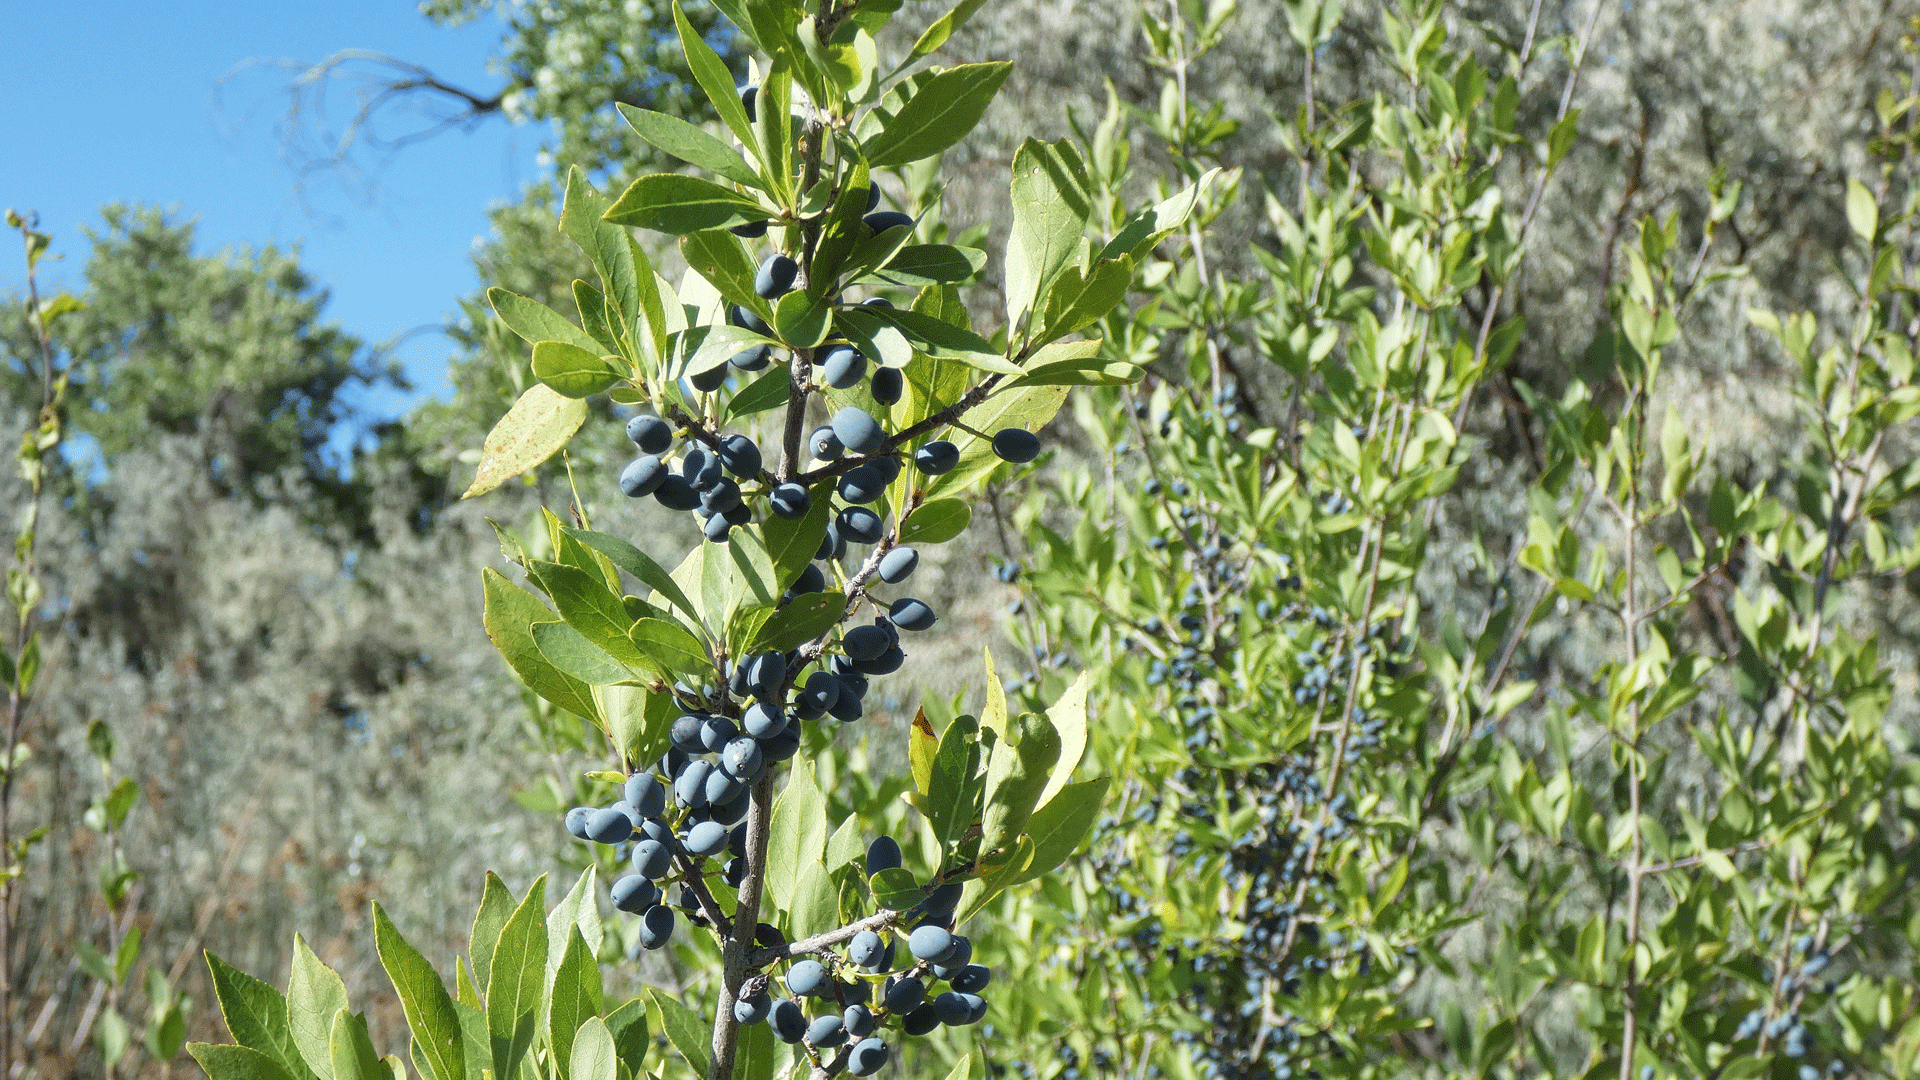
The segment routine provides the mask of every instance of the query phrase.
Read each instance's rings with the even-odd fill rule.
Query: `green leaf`
[[[1007,724],[1008,714],[1006,698],[1002,682],[998,675],[990,647],[983,647],[984,696],[979,725],[1002,739],[1007,737]]]
[[[858,325],[870,335],[881,325],[892,324],[910,341],[931,356],[954,359],[981,370],[1006,374],[1021,374],[1022,370],[995,351],[990,343],[972,331],[924,313],[898,308],[874,308],[841,312],[841,322]]]
[[[699,640],[676,623],[661,619],[642,619],[637,621],[629,633],[629,638],[638,649],[670,673],[699,677],[710,672],[712,661],[706,649]]]
[[[725,230],[708,230],[687,235],[681,239],[681,251],[688,264],[704,277],[727,301],[745,306],[764,317],[768,312],[766,301],[755,294],[754,287],[757,270],[739,238]]]
[[[729,423],[748,416],[785,406],[790,399],[792,382],[789,368],[783,363],[775,363],[771,368],[757,377],[747,386],[732,396],[724,409],[724,420]]]
[[[492,1057],[491,1040],[485,1015],[482,1009],[465,1001],[456,1001],[455,1006],[461,1025],[463,1043],[466,1054],[466,1072],[469,1077],[480,1077],[492,1068]]]
[[[306,1066],[322,1080],[333,1080],[334,1075],[330,1047],[330,1042],[335,1016],[347,1010],[348,1000],[344,984],[339,975],[320,961],[303,939],[296,933],[287,1000],[288,1012],[293,1042]]]
[[[962,716],[947,725],[934,758],[925,803],[928,823],[945,853],[974,819],[980,791],[976,777],[980,761],[977,720]]]
[[[776,1041],[770,1025],[762,1023],[741,1028],[736,1058],[734,1080],[773,1080],[789,1053],[784,1045]]]
[[[831,306],[822,299],[807,292],[798,290],[782,295],[774,306],[773,326],[780,339],[795,348],[812,348],[819,345],[827,336]]]
[[[824,538],[832,510],[831,503],[832,487],[830,482],[822,482],[810,494],[811,500],[808,512],[799,518],[789,519],[770,513],[760,528],[764,546],[771,564],[775,587],[781,591],[791,587],[817,552]]]
[[[543,874],[532,886],[503,927],[491,960],[486,996],[486,1010],[495,1076],[513,1076],[531,1045],[535,1019],[543,996],[547,943],[544,921],[544,895],[546,878]]]
[[[790,939],[797,940],[831,930],[840,924],[839,915],[838,889],[826,867],[816,860],[800,865],[792,900],[783,907],[787,915],[787,931]]]
[[[567,1080],[620,1080],[620,1056],[607,1022],[590,1015],[569,1038],[567,1049],[563,1051],[559,1043],[555,1043],[556,1060],[569,1063],[560,1073]],[[639,1075],[638,1068],[633,1068],[633,1075]]]
[[[537,384],[528,388],[489,433],[484,441],[475,479],[460,498],[473,498],[491,491],[510,478],[537,467],[567,443],[586,418],[588,408],[584,400],[565,397],[544,384]]]
[[[620,101],[617,108],[626,121],[644,141],[684,162],[733,182],[752,187],[762,187],[761,180],[751,165],[726,143],[685,120],[666,114],[638,108]],[[752,139],[741,140],[752,146]]]
[[[875,275],[902,286],[920,286],[945,283],[963,283],[972,279],[984,266],[986,259],[985,251],[942,244],[909,244],[899,249]]]
[[[681,587],[667,571],[629,542],[607,534],[566,528],[565,534],[608,557],[618,568],[650,588],[700,626],[700,614]]]
[[[700,1016],[679,1000],[653,988],[649,988],[647,994],[653,1008],[657,1011],[663,1031],[693,1069],[696,1076],[703,1077],[707,1074],[710,1060],[710,1049],[708,1044],[709,1026]]]
[[[1008,888],[1026,872],[1033,860],[1034,844],[1030,837],[1022,835],[1005,850],[989,856],[983,855],[977,865],[975,875],[966,883],[955,918],[957,923],[964,923],[982,910],[997,896]]]
[[[680,712],[670,692],[655,692],[639,686],[616,684],[592,689],[596,702],[607,722],[609,735],[615,748],[630,765],[654,761],[667,750],[671,723]]]
[[[876,904],[883,909],[894,910],[905,910],[911,908],[926,898],[926,891],[919,885],[911,871],[900,866],[880,870],[869,879],[869,886]]]
[[[1019,327],[1078,250],[1093,207],[1083,159],[1068,141],[1050,144],[1029,138],[1015,153],[1012,169],[1011,202],[1014,220],[1005,258],[1006,306],[1009,327]]]
[[[929,25],[916,40],[908,58],[908,62],[930,54],[944,45],[954,32],[962,27],[983,4],[985,0],[962,0],[955,7]]]
[[[651,1043],[647,1019],[647,1008],[644,998],[635,997],[607,1016],[606,1023],[613,1039],[617,1055],[628,1071],[637,1077],[641,1075],[644,1055]]]
[[[929,544],[940,543],[953,539],[966,529],[971,519],[971,507],[961,499],[932,499],[922,504],[909,515],[901,531],[900,544]]]
[[[939,744],[939,740],[922,707],[918,709],[910,725],[909,752],[910,769],[915,782],[915,791],[923,795],[929,792],[933,766]]]
[[[863,149],[871,167],[894,167],[931,157],[958,143],[973,129],[1011,70],[1009,61],[963,65],[914,80],[910,97],[877,133],[865,139]]]
[[[602,219],[610,202],[593,188],[580,167],[569,169],[561,217],[561,229],[590,259],[602,281],[602,290],[629,329],[643,317],[650,329],[649,340],[655,343],[654,354],[658,353],[658,341],[665,331],[663,306],[650,262],[624,230]]]
[[[598,354],[561,341],[545,341],[536,344],[533,351],[532,370],[536,378],[555,392],[567,398],[584,398],[605,392],[625,377]]]
[[[1074,267],[1068,266],[1055,281],[1047,296],[1041,330],[1035,340],[1053,341],[1067,334],[1081,330],[1107,315],[1123,300],[1134,279],[1134,263],[1128,255],[1116,259],[1097,263],[1084,279]]]
[[[583,936],[577,923],[569,921],[564,928],[566,934],[549,996],[546,1022],[547,1038],[563,1080],[578,1076],[585,1080],[595,1073],[578,1074],[573,1071],[574,1051],[583,1024],[596,1023],[603,996],[601,973],[592,947]],[[613,1045],[602,1024],[607,1075],[612,1076]],[[596,913],[594,923],[597,931],[600,924]],[[596,1062],[589,1069],[604,1068]]]
[[[293,1040],[285,997],[271,985],[227,964],[210,952],[204,952],[219,1008],[231,1038],[238,1044],[271,1057],[291,1078],[312,1076]]]
[[[558,672],[589,687],[623,682],[634,678],[633,672],[573,627],[563,622],[538,622],[530,627],[531,636],[542,657]]]
[[[457,1013],[441,979],[428,962],[400,933],[376,901],[372,906],[377,954],[398,996],[414,1038],[432,1065],[438,1080],[465,1080],[465,1055]]]
[[[734,76],[717,54],[691,25],[679,2],[674,0],[673,17],[690,70],[718,114],[736,138],[749,147],[756,146],[752,125],[735,88]],[[751,28],[736,21],[736,25],[750,34]]]
[[[748,652],[787,651],[819,638],[839,622],[846,609],[847,598],[836,590],[800,595],[777,610],[763,623],[753,637]]]
[[[1548,146],[1548,167],[1553,168],[1571,148],[1578,134],[1579,109],[1575,108],[1568,111],[1566,115],[1553,126],[1549,133]]]
[[[1047,711],[1047,718],[1060,737],[1060,749],[1057,762],[1036,804],[1045,806],[1068,785],[1086,749],[1089,732],[1087,706],[1092,677],[1092,671],[1083,671]]]
[[[494,872],[489,870],[486,875],[481,902],[477,909],[469,940],[469,957],[473,975],[480,986],[487,986],[490,976],[492,958],[502,931],[516,906],[510,892]]]
[[[563,899],[546,916],[548,942],[546,976],[549,986],[558,973],[570,928],[576,929],[582,934],[590,956],[597,954],[602,943],[604,930],[597,906],[597,870],[595,865],[589,864]]]
[[[330,1033],[329,1050],[335,1080],[393,1080],[393,1076],[371,1044],[364,1017],[343,1010],[335,1016]]]
[[[1055,869],[1074,853],[1093,827],[1109,786],[1109,778],[1101,777],[1089,781],[1065,785],[1032,814],[1026,825],[1026,834],[1032,838],[1034,851],[1031,863],[1013,884],[1036,879]]]
[[[1060,384],[1025,387],[996,394],[965,414],[963,420],[972,428],[988,435],[989,439],[980,439],[969,433],[958,433],[952,436],[960,451],[959,462],[953,470],[937,478],[929,485],[928,494],[933,497],[953,496],[962,493],[1002,463],[992,450],[990,436],[1004,428],[1017,426],[1036,433],[1050,421],[1066,398],[1069,388]]]
[[[1141,211],[1131,218],[1101,250],[1095,261],[1100,262],[1117,259],[1124,255],[1131,258],[1136,265],[1140,264],[1160,241],[1185,224],[1200,196],[1222,173],[1216,168],[1209,170],[1179,192],[1155,205]]]
[[[677,235],[732,226],[765,219],[768,213],[756,202],[710,181],[681,174],[655,174],[641,177],[631,183],[603,216],[609,222]]]
[[[829,211],[812,259],[807,265],[807,291],[824,298],[837,288],[841,271],[855,246],[868,238],[869,231],[864,221],[868,197],[873,188],[867,164],[857,160],[847,176]]]
[[[494,286],[487,291],[487,298],[494,311],[512,331],[530,344],[537,344],[543,341],[561,341],[595,353],[603,346],[590,335],[563,316],[538,301]]]
[[[1870,244],[1876,235],[1878,210],[1876,201],[1871,191],[1856,178],[1849,178],[1847,183],[1846,214],[1851,227],[1855,234]]]
[[[583,328],[596,345],[588,351],[601,355],[623,352],[621,343],[628,335],[621,322],[609,308],[605,296],[599,289],[582,279],[575,279],[570,285]]]
[[[776,341],[749,329],[729,324],[692,326],[675,335],[673,348],[681,361],[674,370],[674,378],[698,376],[724,365],[737,353],[762,345],[778,345]]]
[[[812,764],[802,761],[793,768],[789,782],[773,805],[767,872],[767,882],[776,907],[788,907],[793,900],[803,866],[820,862],[828,835],[828,803],[816,781]]]
[[[545,589],[566,624],[583,634],[589,641],[629,667],[644,664],[646,660],[633,649],[627,637],[633,622],[621,598],[609,586],[605,576],[597,569],[591,572],[574,565],[537,561],[531,565],[531,573]]]
[[[1046,717],[1036,713],[1024,713],[1010,724],[1002,739],[995,745],[988,764],[981,847],[983,853],[1007,848],[1020,836],[1041,794],[1048,784],[1061,752],[1061,737]]]
[[[209,1080],[296,1080],[273,1057],[246,1046],[223,1045],[203,1043],[189,1043],[187,1051],[206,1073]]]

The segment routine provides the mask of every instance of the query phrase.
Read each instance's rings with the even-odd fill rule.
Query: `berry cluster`
[[[907,1036],[922,1036],[941,1026],[965,1026],[981,1021],[988,1007],[981,993],[991,981],[991,969],[972,962],[972,941],[952,932],[955,905],[961,896],[961,885],[952,883],[936,888],[916,911],[920,919],[903,935],[885,921],[853,933],[838,952],[830,947],[790,964],[781,978],[790,997],[773,997],[771,978],[756,979],[735,1003],[735,1016],[742,1024],[769,1023],[775,1036],[787,1044],[805,1044],[815,1056],[853,1042],[845,1062],[855,1076],[871,1075],[888,1061],[891,1048],[877,1033],[895,1021]],[[869,876],[901,865],[902,852],[896,841],[883,834],[868,847],[865,865]],[[897,964],[896,946],[904,938],[910,960]],[[950,988],[929,997],[929,981],[945,981]],[[820,1002],[811,1019],[803,1002],[809,998]]]
[[[808,488],[791,480],[783,482],[763,470],[764,458],[759,446],[746,434],[720,435],[700,429],[675,466],[667,459],[676,442],[675,424],[661,416],[643,413],[629,419],[626,432],[642,453],[623,468],[618,485],[629,498],[652,496],[662,507],[695,513],[709,542],[727,543],[733,528],[754,521],[754,505],[763,496],[771,513],[790,520],[805,517],[812,504]],[[843,557],[848,542],[871,544],[881,540],[885,523],[870,505],[880,500],[902,469],[900,438],[890,437],[879,419],[857,405],[845,405],[805,439],[816,466],[842,461],[851,453],[854,464],[840,474],[834,491],[842,504],[829,527],[827,549],[836,558]],[[864,384],[874,401],[885,407],[899,402],[906,386],[901,369],[882,365],[869,372],[868,358],[845,339],[830,339],[814,352],[811,371],[827,387],[845,391]],[[757,372],[772,363],[773,346],[764,344],[745,350],[689,381],[702,393],[719,389],[730,371]],[[800,268],[792,258],[776,252],[761,262],[754,285],[759,296],[772,301],[793,289]],[[950,472],[960,462],[960,449],[950,441],[935,438],[911,450],[911,464],[927,477]],[[1005,462],[1026,463],[1039,456],[1039,437],[1023,428],[1009,426],[991,436],[992,451]],[[762,334],[771,332],[759,315],[736,304],[729,315],[734,324]],[[867,216],[868,227],[879,231],[912,221],[903,214],[881,211]],[[884,297],[874,297],[861,306],[892,307]]]

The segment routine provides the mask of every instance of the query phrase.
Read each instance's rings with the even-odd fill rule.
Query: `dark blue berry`
[[[930,606],[921,600],[910,598],[901,598],[890,604],[889,617],[893,624],[901,629],[914,632],[924,631],[931,628],[936,622],[936,615]]]
[[[916,449],[913,456],[914,464],[924,475],[931,476],[941,475],[952,470],[958,464],[959,452],[957,447],[954,443],[944,440],[935,440],[927,443]]]
[[[593,811],[587,818],[584,829],[587,838],[597,843],[610,845],[624,842],[631,837],[633,830],[632,821],[624,811],[610,807]]]
[[[863,506],[851,506],[842,510],[837,517],[836,525],[841,536],[850,541],[862,543],[873,543],[878,541],[884,533],[884,523],[878,514]]]
[[[636,873],[625,876],[616,881],[609,891],[613,904],[618,910],[632,914],[639,914],[658,903],[660,894],[658,888],[644,876]]]
[[[643,413],[628,419],[625,429],[627,435],[645,455],[660,455],[670,448],[673,440],[673,425],[659,416]]]
[[[788,482],[776,486],[769,496],[769,504],[774,514],[783,518],[791,520],[804,517],[810,507],[810,495],[804,487],[796,483]]]
[[[667,466],[656,456],[646,455],[635,459],[624,468],[618,479],[618,487],[626,496],[637,498],[651,494],[658,490],[671,474]]]
[[[864,355],[849,345],[841,344],[829,349],[819,363],[822,374],[828,385],[836,389],[849,389],[858,384],[865,375],[867,367],[867,361]]]
[[[877,837],[870,843],[865,855],[865,873],[870,877],[882,870],[900,867],[903,863],[903,853],[897,841],[889,835],[882,835]]]
[[[832,431],[842,445],[856,453],[864,455],[876,453],[885,445],[886,436],[879,423],[869,414],[854,406],[845,406],[836,413],[831,424]]]
[[[819,993],[827,984],[827,975],[823,966],[817,961],[808,959],[797,962],[786,972],[785,981],[789,991],[798,997],[810,996]]]
[[[667,944],[671,937],[675,924],[674,909],[663,904],[657,904],[643,912],[640,930],[640,942],[647,950],[656,950]]]
[[[904,376],[900,369],[883,366],[875,369],[870,380],[869,389],[875,401],[883,405],[891,406],[899,401],[904,391]]]
[[[1020,428],[1006,428],[996,433],[993,438],[992,445],[994,453],[1005,461],[1016,463],[1024,463],[1032,461],[1039,454],[1041,447],[1038,437],[1032,433]]]
[[[784,1043],[793,1044],[800,1042],[807,1030],[807,1022],[804,1012],[796,1002],[790,999],[783,998],[774,1001],[769,1011],[769,1022],[775,1035]]]
[[[914,572],[918,562],[918,554],[915,549],[908,547],[897,547],[887,553],[880,562],[877,571],[879,577],[886,583],[897,584],[906,580]]]
[[[890,1046],[878,1037],[869,1037],[856,1044],[848,1055],[847,1068],[851,1075],[861,1077],[873,1075],[886,1065],[890,1057]]]
[[[755,280],[755,293],[761,298],[771,300],[791,290],[799,269],[797,262],[784,254],[776,253],[764,260],[758,269]]]

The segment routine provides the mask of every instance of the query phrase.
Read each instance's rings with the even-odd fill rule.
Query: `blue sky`
[[[280,61],[314,62],[344,48],[373,50],[420,64],[451,83],[490,94],[499,83],[484,67],[503,27],[492,17],[452,30],[432,25],[406,0],[335,0],[329,3],[214,0],[0,0],[0,20],[10,40],[0,84],[8,124],[0,140],[0,206],[37,212],[63,262],[41,264],[42,289],[78,288],[88,243],[81,229],[98,224],[98,208],[114,201],[154,204],[196,221],[199,252],[298,243],[306,270],[333,295],[325,315],[362,340],[380,343],[421,327],[437,327],[476,284],[468,256],[475,241],[487,233],[486,211],[541,174],[535,158],[545,131],[492,118],[470,132],[450,131],[402,150],[359,179],[333,172],[301,178],[283,133],[292,69]],[[449,343],[436,332],[410,336],[395,352],[417,389],[413,395],[367,394],[355,402],[370,420],[400,416],[420,395],[445,396]],[[0,253],[0,294],[18,294],[25,285],[16,247]],[[334,119],[350,112],[351,85],[341,82]]]

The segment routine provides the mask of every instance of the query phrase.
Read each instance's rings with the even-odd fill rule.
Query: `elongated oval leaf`
[[[503,927],[491,961],[486,998],[486,1012],[495,1076],[514,1076],[532,1041],[536,1015],[544,993],[547,943],[544,902],[546,876],[537,879]]]
[[[762,186],[759,177],[752,167],[729,146],[700,128],[677,117],[636,107],[620,101],[616,108],[640,137],[653,146],[687,163],[736,183],[754,187]]]
[[[565,534],[608,557],[614,565],[650,588],[698,624],[700,616],[692,601],[666,570],[637,548],[623,539],[603,533],[566,528]]]
[[[971,507],[961,499],[932,499],[914,510],[903,526],[900,543],[940,543],[954,538],[964,531],[971,520]]]
[[[372,1046],[368,1033],[364,1016],[352,1014],[343,1010],[336,1015],[330,1033],[329,1048],[334,1080],[393,1080],[393,1075]]]
[[[586,419],[588,408],[586,401],[565,397],[542,383],[528,388],[486,437],[474,480],[460,498],[473,498],[491,491],[508,479],[538,466],[563,447]]]
[[[377,902],[373,904],[376,952],[400,1000],[415,1042],[431,1063],[439,1080],[465,1080],[465,1055],[457,1012],[443,982],[425,958],[404,938]]]
[[[496,313],[512,331],[530,344],[546,341],[563,341],[585,350],[597,351],[601,346],[583,329],[538,301],[498,287],[488,288],[487,298]]]
[[[764,622],[755,635],[750,646],[751,651],[787,651],[816,639],[830,630],[844,614],[847,603],[845,596],[836,591],[800,595],[775,612]]]
[[[705,1077],[710,1059],[708,1040],[710,1028],[706,1021],[679,1000],[651,987],[647,994],[660,1019],[662,1028],[672,1043],[686,1059],[696,1076]]]
[[[228,965],[210,952],[204,952],[220,1009],[230,1035],[236,1043],[269,1056],[292,1077],[311,1076],[293,1040],[285,997],[271,985]]]
[[[1091,830],[1103,803],[1109,784],[1109,778],[1101,777],[1090,781],[1065,785],[1033,813],[1026,826],[1026,834],[1033,839],[1034,851],[1032,861],[1014,884],[1038,878],[1058,867],[1070,857]]]
[[[294,1044],[307,1067],[324,1080],[331,1080],[333,1073],[330,1043],[335,1018],[349,1006],[344,984],[339,975],[323,963],[300,936],[296,934],[287,1000],[290,1025]]]
[[[641,619],[636,622],[629,634],[630,639],[638,649],[668,671],[679,675],[701,676],[710,672],[712,661],[702,643],[678,624],[660,619]]]
[[[595,1016],[590,1016],[569,1036],[567,1052],[558,1059],[569,1063],[561,1073],[568,1080],[618,1080],[620,1063],[614,1039],[609,1030],[608,1023]],[[561,1054],[560,1042],[554,1042],[556,1056]]]
[[[777,589],[784,590],[792,586],[819,548],[832,513],[830,483],[821,483],[812,491],[808,513],[797,519],[784,518],[778,515],[770,515],[760,528]]]
[[[866,140],[864,148],[868,163],[874,167],[900,166],[932,156],[958,143],[973,129],[1011,70],[1010,62],[1000,62],[961,65],[916,81],[912,95],[878,132]]]
[[[707,180],[678,174],[656,174],[637,178],[606,212],[605,219],[609,222],[678,235],[765,220],[768,213],[753,200]]]
[[[634,672],[590,640],[578,630],[563,622],[538,622],[530,627],[531,636],[542,657],[558,671],[588,686],[603,686],[634,679]]]
[[[782,362],[757,377],[752,383],[732,396],[727,403],[725,412],[726,420],[731,421],[784,406],[790,400],[792,384],[790,369]]]
[[[916,286],[945,283],[962,283],[969,280],[982,269],[986,260],[985,251],[942,244],[919,244],[902,247],[875,275],[901,285]]]
[[[293,1080],[292,1076],[271,1056],[245,1046],[198,1043],[190,1043],[187,1047],[188,1052],[207,1074],[209,1080]]]
[[[576,399],[589,397],[606,391],[622,380],[623,374],[598,353],[564,341],[542,341],[533,346],[532,370],[536,378],[562,396]]]

